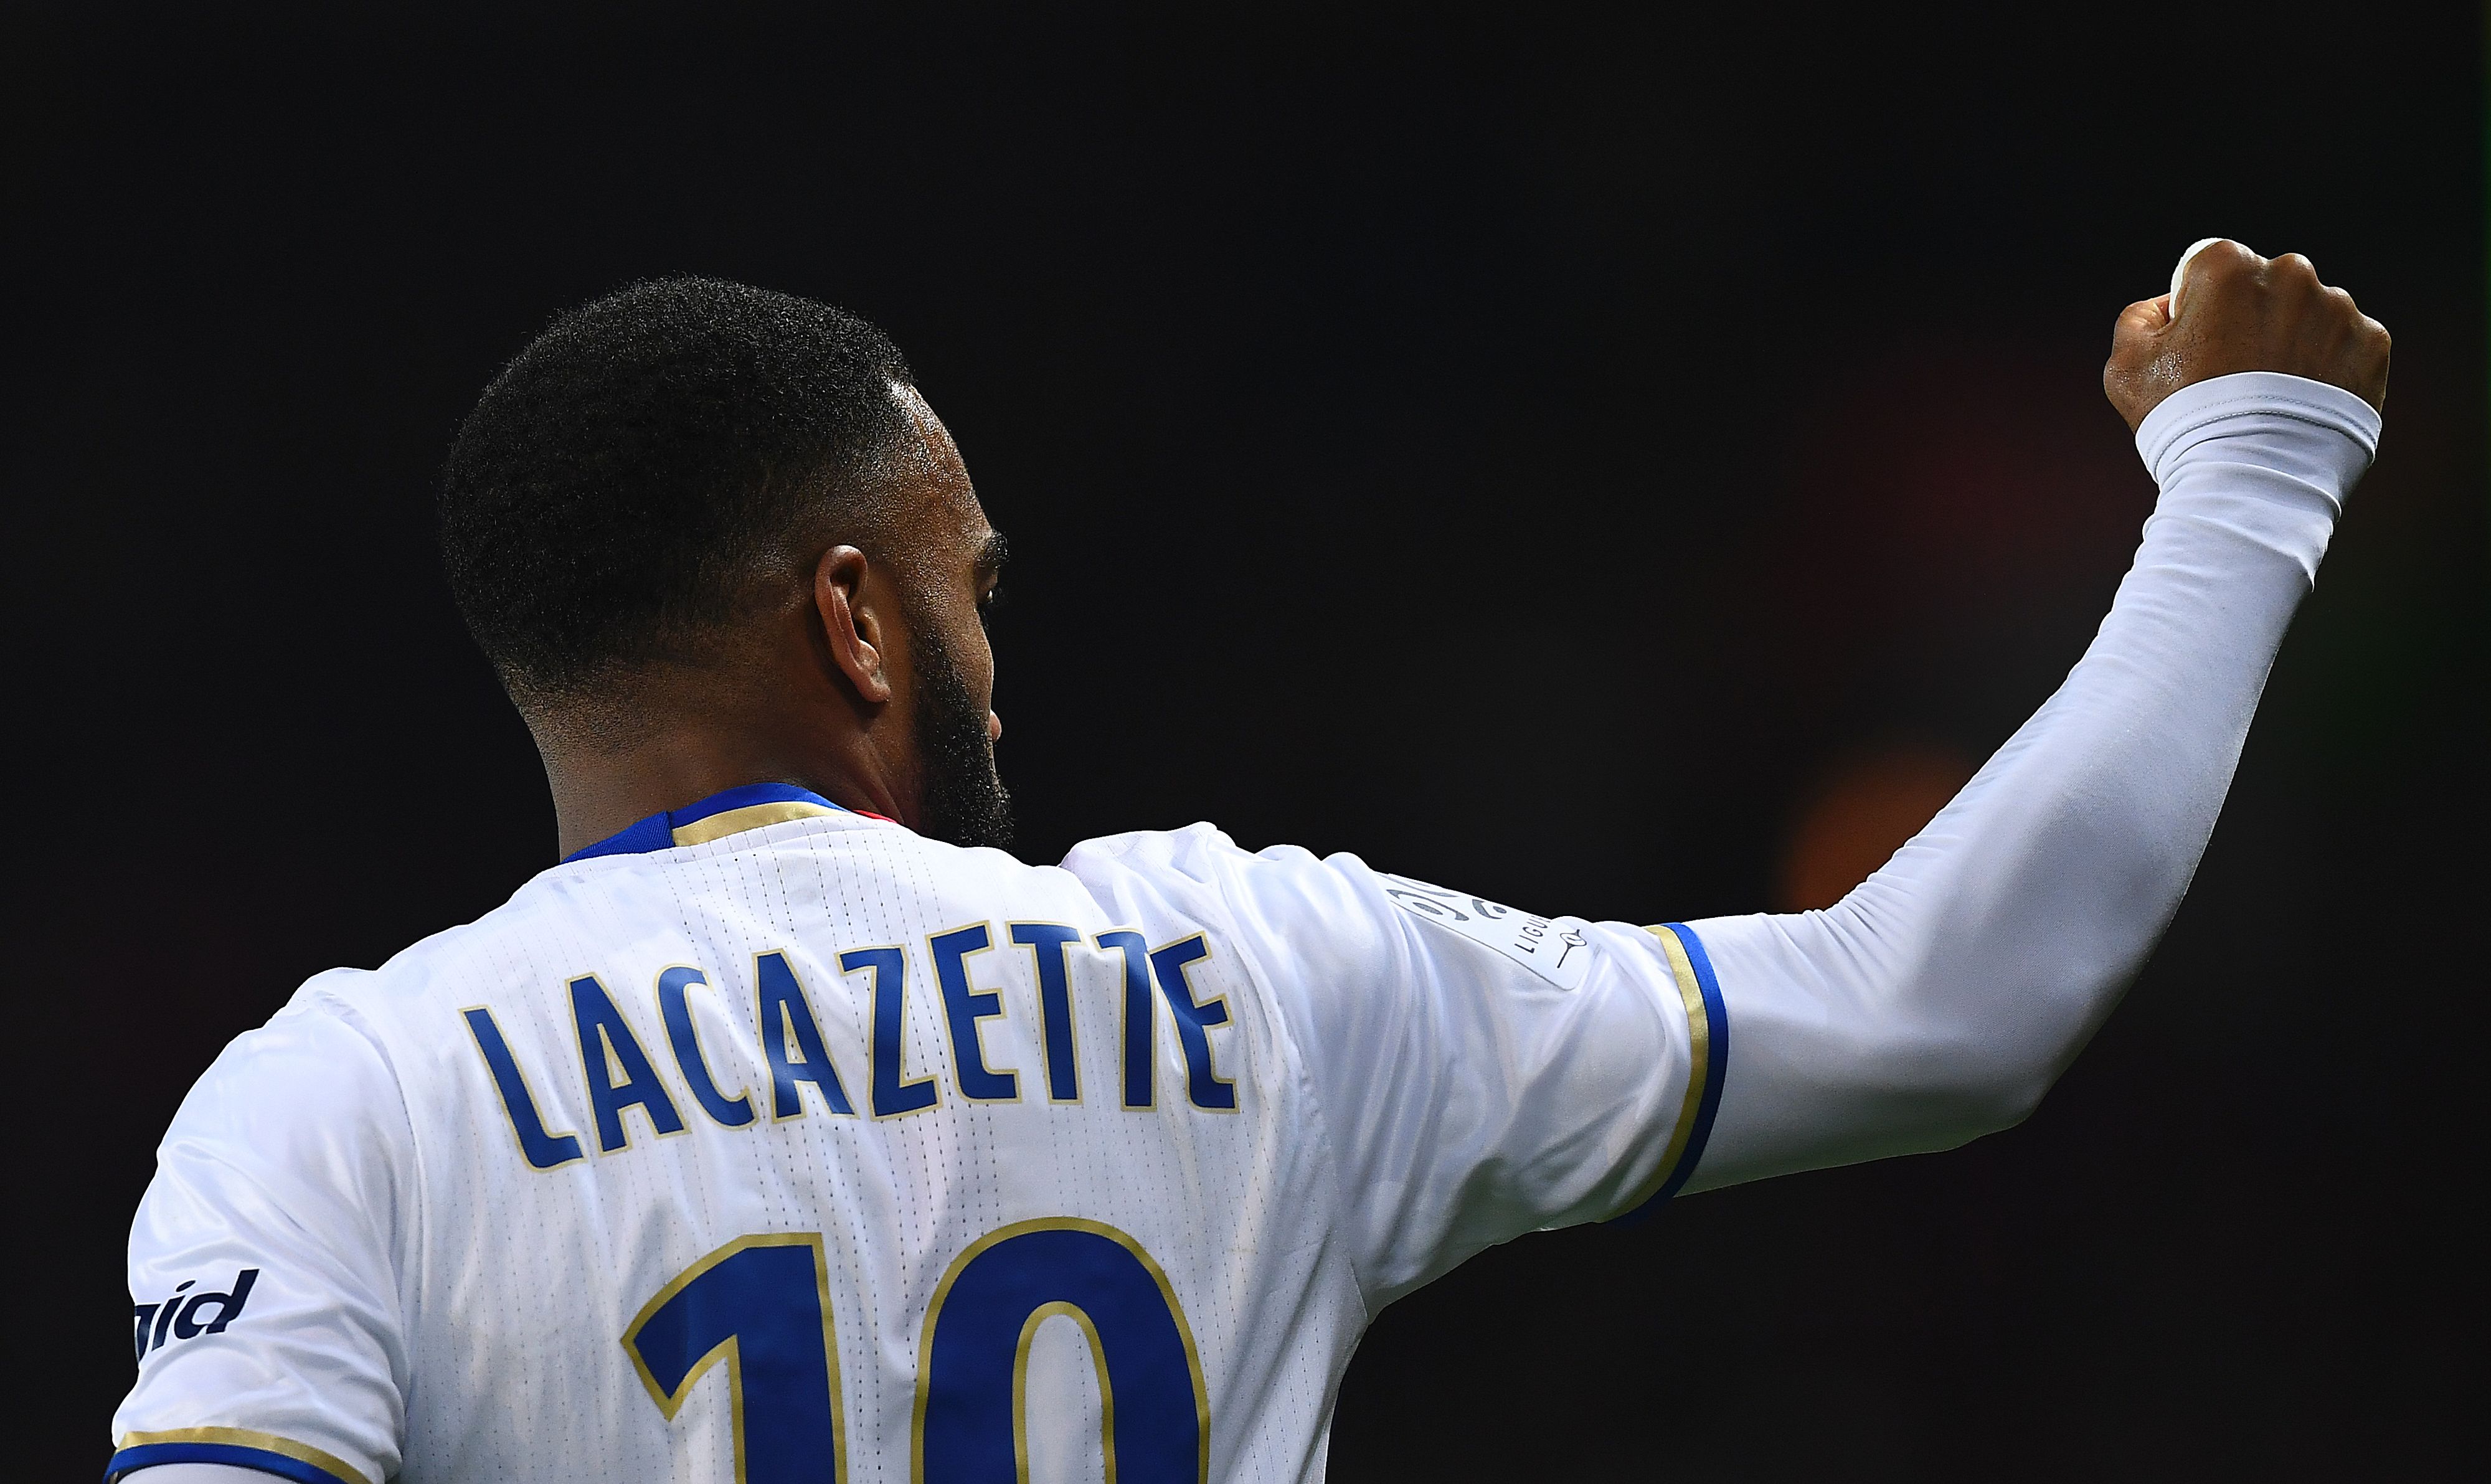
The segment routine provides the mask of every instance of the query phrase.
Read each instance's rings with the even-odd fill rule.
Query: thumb
[[[2128,305],[2118,317],[2114,330],[2114,355],[2160,333],[2172,323],[2168,308],[2170,296],[2166,294]]]
[[[2171,389],[2166,386],[2155,391],[2152,371],[2161,348],[2158,343],[2173,323],[2168,311],[2168,295],[2132,303],[2120,314],[2115,324],[2111,354],[2103,368],[2103,390],[2132,430],[2141,424],[2142,419]]]

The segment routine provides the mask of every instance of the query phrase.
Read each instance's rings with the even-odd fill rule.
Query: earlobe
[[[887,631],[874,603],[865,597],[869,562],[858,548],[842,545],[828,549],[817,562],[813,587],[814,604],[830,659],[868,706],[888,703],[894,693],[882,656]]]

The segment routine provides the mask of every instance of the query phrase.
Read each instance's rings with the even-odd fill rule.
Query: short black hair
[[[843,516],[859,528],[870,522],[877,476],[915,429],[894,388],[915,380],[891,340],[864,319],[828,305],[732,282],[690,276],[639,282],[562,315],[496,375],[456,434],[439,499],[439,531],[451,590],[473,635],[521,704],[574,696],[661,656],[690,653],[735,616],[775,564],[801,558],[786,546],[801,527]]]

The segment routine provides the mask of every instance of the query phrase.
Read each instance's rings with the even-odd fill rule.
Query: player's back
[[[407,1329],[419,1388],[407,1410],[407,1477],[547,1477],[547,1458],[576,1458],[578,1477],[719,1477],[740,1411],[747,1479],[808,1476],[835,1451],[851,1478],[906,1475],[918,1446],[1013,1465],[1016,1414],[1033,1457],[1099,1449],[1105,1396],[1113,1395],[1119,1478],[1196,1477],[1212,1372],[1232,1423],[1240,1407],[1320,1410],[1333,1378],[1293,1361],[1342,1354],[1365,1318],[1346,1264],[1326,1249],[1332,1195],[1309,1140],[1289,1137],[1288,1052],[1219,927],[1151,892],[1106,901],[1069,872],[935,843],[888,823],[842,812],[740,832],[702,846],[583,860],[546,874],[485,920],[429,942],[338,997],[368,1024],[403,1089],[423,1190]],[[1293,1478],[1307,1461],[1274,1457],[1242,1474]],[[704,1384],[699,1375],[732,1341],[735,1362]],[[1310,1436],[1302,1414],[1277,1435]]]
[[[1352,1347],[1375,1309],[1493,1240],[1633,1206],[1685,1160],[1696,1103],[1685,1005],[1704,1013],[1675,941],[1621,925],[1542,918],[1294,850],[1246,855],[1208,827],[1089,842],[1054,868],[948,845],[775,785],[656,817],[537,878],[485,918],[421,943],[375,972],[323,975],[211,1068],[175,1121],[132,1242],[140,1382],[121,1411],[118,1467],[219,1457],[314,1479],[1046,1479],[1319,1478],[1331,1406]]]

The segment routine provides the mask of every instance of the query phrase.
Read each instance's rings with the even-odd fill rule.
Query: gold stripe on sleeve
[[[207,1443],[232,1445],[272,1453],[322,1469],[345,1484],[371,1484],[361,1471],[337,1458],[319,1449],[272,1434],[248,1429],[209,1426],[155,1432],[134,1432],[122,1435],[116,1441],[116,1449],[173,1443]]]
[[[1711,1069],[1709,1018],[1699,979],[1680,939],[1664,926],[1646,927],[1660,944],[1680,992],[1687,1019],[1689,1037],[1689,1067],[1687,1083],[1677,1119],[1661,1159],[1652,1178],[1619,1210],[1628,1212],[1648,1202],[1666,1184],[1683,1160],[1700,1111]]]

